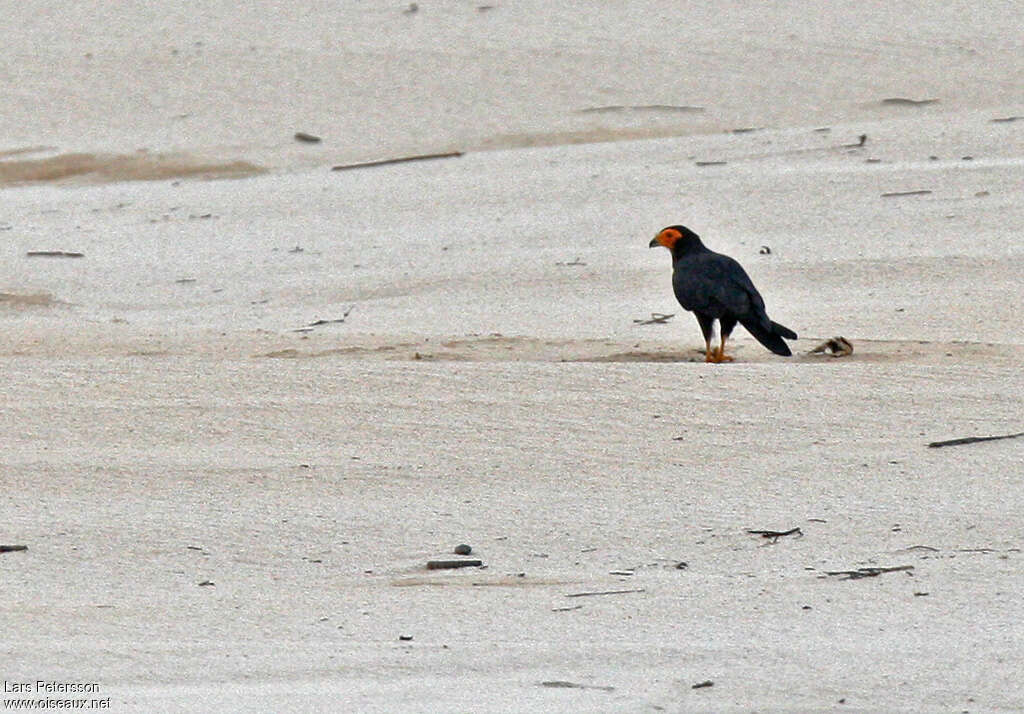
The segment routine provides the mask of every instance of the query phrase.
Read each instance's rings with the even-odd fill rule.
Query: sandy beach
[[[663,3],[372,3],[112,5],[29,1],[10,9],[2,36],[9,93],[0,117],[0,370],[0,545],[28,547],[0,552],[3,706],[102,708],[117,712],[1024,712],[1024,437],[928,447],[933,442],[1024,433],[1024,201],[1024,11],[1011,3],[870,9],[857,2],[666,8]],[[790,358],[774,356],[737,327],[731,364],[705,364],[698,323],[674,301],[668,252],[647,247],[657,230],[679,222],[746,267],[774,318],[800,333]],[[810,351],[834,335],[851,341],[854,354],[837,358]],[[427,569],[428,560],[480,559],[480,567]],[[332,169],[433,153],[446,158]]]

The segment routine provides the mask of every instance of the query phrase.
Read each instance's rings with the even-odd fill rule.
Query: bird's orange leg
[[[726,336],[722,334],[720,342],[720,346],[717,352],[715,361],[719,363],[724,362],[729,362],[733,361],[733,357],[729,356],[725,354],[725,348]]]
[[[710,340],[706,340],[706,353],[705,363],[711,363],[718,362],[716,358],[717,354],[715,350],[712,348]]]

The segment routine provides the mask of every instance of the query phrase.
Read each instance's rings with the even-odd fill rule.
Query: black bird
[[[725,343],[737,323],[741,324],[763,345],[777,355],[790,356],[792,351],[783,339],[797,339],[797,334],[788,328],[770,320],[766,313],[763,299],[740,264],[732,258],[708,249],[694,232],[680,224],[662,229],[648,247],[664,246],[670,250],[673,260],[673,286],[675,295],[683,308],[694,313],[700,325],[706,344],[706,361],[718,363],[733,360],[725,352]],[[716,320],[720,327],[720,345],[716,348],[712,347]]]

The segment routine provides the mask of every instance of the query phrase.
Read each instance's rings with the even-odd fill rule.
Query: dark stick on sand
[[[831,571],[827,571],[827,575],[834,576],[844,576],[842,580],[851,580],[877,576],[884,573],[914,570],[914,566],[908,565],[888,567],[867,567],[854,570]]]
[[[802,536],[803,534],[799,526],[785,531],[761,530],[747,530],[747,533],[751,534],[760,535],[764,538],[770,538],[774,541],[781,537],[792,535]]]
[[[881,197],[897,197],[921,195],[927,195],[932,193],[932,190],[914,190],[889,192],[881,194]]]
[[[561,680],[542,681],[539,686],[554,688],[590,689],[605,691],[614,691],[615,688],[611,686],[589,685],[581,684],[573,682]]]
[[[339,171],[352,169],[367,168],[407,162],[459,157],[464,153],[460,151],[454,151],[450,152],[437,153],[387,159],[352,164],[338,165],[332,167],[331,171]]]
[[[605,591],[596,591],[567,594],[566,597],[574,598],[579,597],[596,596],[613,595],[645,592],[645,589],[642,588],[638,589],[615,590]]]
[[[330,324],[344,323],[354,308],[354,305],[346,309],[340,318],[330,319],[318,319],[308,324],[306,327],[313,327]]]
[[[651,317],[648,319],[634,319],[633,322],[639,325],[664,324],[675,315],[673,314],[651,313]]]
[[[27,551],[28,547],[25,545],[0,545],[0,553],[13,552],[23,551]]]
[[[885,105],[908,106],[912,107],[921,106],[937,103],[939,99],[928,99],[918,100],[901,97],[893,97],[881,100],[881,104]]]
[[[939,448],[947,446],[961,445],[982,442],[1006,439],[1018,438],[1024,436],[1024,432],[1012,434],[980,437],[966,437],[949,440],[932,442],[928,444],[928,448]]]
[[[428,561],[426,566],[428,570],[443,569],[454,569],[468,567],[478,567],[483,564],[481,560],[437,560],[433,561]]]
[[[50,257],[73,258],[79,258],[84,257],[84,254],[80,252],[64,251],[28,251],[26,254],[27,257]]]

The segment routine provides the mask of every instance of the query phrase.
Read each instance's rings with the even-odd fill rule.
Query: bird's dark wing
[[[685,309],[718,317],[729,314],[741,320],[754,319],[768,327],[770,323],[766,315],[764,301],[741,265],[730,257],[718,253],[708,252],[695,255],[681,257],[674,266],[673,286],[676,297]]]

